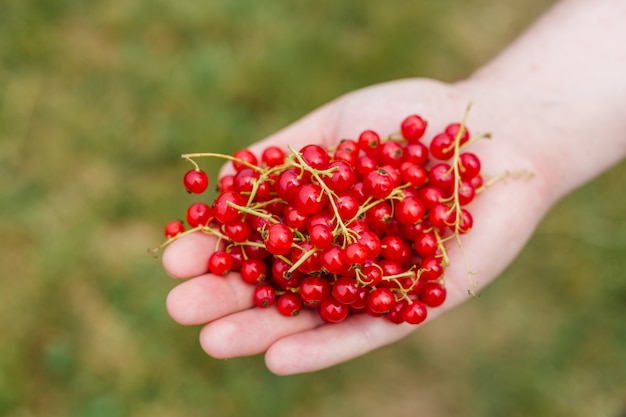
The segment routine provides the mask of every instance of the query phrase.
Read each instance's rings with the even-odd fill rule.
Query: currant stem
[[[236,209],[247,214],[253,215],[270,221],[276,225],[281,222],[273,216],[269,214],[257,211],[249,207],[239,205],[231,201],[227,201],[226,204],[231,207]]]
[[[333,198],[338,196],[331,190],[327,186],[320,176],[320,173],[331,175],[335,169],[323,170],[322,171],[312,168],[293,147],[289,145],[288,147],[292,154],[298,161],[302,169],[310,172],[317,181],[321,189],[327,196],[332,209],[334,217],[336,220],[337,226],[344,238],[343,247],[348,243],[353,243],[356,238],[350,234],[349,230],[341,218],[338,209]],[[332,232],[335,233],[336,229]]]

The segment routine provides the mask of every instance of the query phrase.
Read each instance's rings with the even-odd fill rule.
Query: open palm
[[[493,139],[479,141],[470,145],[472,151],[480,156],[485,174],[494,177],[509,171],[525,170],[533,173],[532,178],[512,178],[498,182],[483,193],[470,206],[474,219],[474,227],[471,233],[463,236],[463,250],[452,243],[448,250],[450,265],[446,271],[446,287],[448,296],[443,306],[429,312],[428,322],[469,298],[470,283],[467,269],[472,272],[471,279],[481,288],[496,277],[514,258],[533,231],[535,226],[555,199],[547,195],[546,182],[538,168],[543,165],[532,152],[533,147],[515,119],[511,117],[513,105],[494,94],[469,85],[448,85],[428,80],[416,79],[383,84],[354,92],[328,104],[274,135],[249,147],[258,154],[269,144],[297,148],[315,142],[329,147],[344,138],[354,138],[364,129],[372,129],[382,133],[394,132],[402,119],[410,114],[418,113],[428,120],[428,129],[423,140],[425,144],[449,123],[460,121],[469,103],[474,103],[466,123],[472,132],[491,132]],[[186,279],[172,290],[167,300],[167,308],[174,320],[185,325],[201,325],[200,344],[209,355],[219,358],[228,358],[265,353],[266,364],[270,370],[278,374],[291,374],[319,370],[353,358],[402,338],[421,327],[406,324],[398,325],[363,314],[349,317],[339,324],[326,324],[312,311],[305,310],[297,317],[284,317],[274,309],[254,309],[252,299],[253,287],[239,279],[206,274],[206,261],[215,247],[215,237],[196,232],[174,242],[164,252],[163,263],[166,270],[172,277]]]

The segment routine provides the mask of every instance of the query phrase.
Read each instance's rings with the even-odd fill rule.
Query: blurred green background
[[[180,215],[193,199],[182,190],[181,177],[188,167],[178,155],[198,151],[232,152],[261,138],[337,96],[357,88],[402,77],[424,76],[450,81],[462,78],[493,56],[554,2],[550,0],[331,1],[69,0],[1,0],[0,5],[0,255],[0,415],[14,417],[39,416],[326,416],[624,416],[626,412],[626,256],[626,166],[620,165],[563,200],[545,220],[523,253],[500,279],[475,299],[404,341],[348,363],[318,373],[288,377],[275,377],[265,369],[261,356],[220,362],[204,355],[197,342],[197,328],[185,328],[173,323],[164,310],[165,295],[174,284],[145,249],[161,242],[164,222]],[[207,162],[211,175],[219,168]]]

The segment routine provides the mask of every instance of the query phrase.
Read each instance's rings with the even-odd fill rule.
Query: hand
[[[539,156],[531,154],[532,140],[520,126],[524,126],[521,106],[516,106],[509,97],[502,98],[477,84],[447,85],[427,80],[406,80],[376,86],[349,94],[321,108],[276,134],[250,147],[257,154],[270,144],[299,148],[306,144],[315,143],[331,146],[343,138],[356,138],[364,129],[375,129],[381,136],[397,131],[402,118],[415,113],[422,115],[429,123],[424,142],[428,141],[449,123],[460,122],[469,103],[475,101],[466,123],[472,133],[491,132],[494,137],[471,144],[471,150],[481,157],[483,174],[497,176],[508,171],[526,170],[534,174],[533,178],[506,179],[490,187],[471,204],[470,209],[474,217],[474,230],[462,237],[463,251],[452,243],[449,247],[450,266],[446,271],[445,279],[448,296],[443,306],[429,310],[428,322],[470,298],[468,291],[471,287],[468,270],[472,272],[471,280],[481,288],[491,281],[511,262],[533,232],[535,226],[556,197],[548,195],[547,182],[538,167],[542,166]],[[173,319],[184,325],[203,325],[200,334],[201,347],[210,355],[217,358],[228,358],[265,353],[266,364],[275,374],[289,374],[315,371],[346,361],[403,338],[422,326],[400,325],[366,315],[351,316],[340,324],[324,324],[315,312],[303,310],[298,317],[283,317],[273,308],[265,309],[253,308],[251,285],[243,283],[234,273],[226,277],[206,273],[206,263],[216,243],[214,237],[196,233],[173,242],[163,254],[163,266],[172,277],[187,279],[173,289],[167,298],[167,308]],[[518,114],[520,121],[510,116]],[[222,173],[230,169],[227,163]]]

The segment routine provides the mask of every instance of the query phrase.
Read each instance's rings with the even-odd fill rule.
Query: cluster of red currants
[[[192,158],[204,156],[217,156],[231,161],[235,172],[221,177],[217,185],[218,194],[213,203],[195,202],[186,211],[187,226],[180,220],[169,222],[165,228],[166,244],[189,232],[202,232],[218,237],[218,246],[207,261],[207,271],[222,276],[234,271],[246,282],[254,286],[253,303],[263,309],[274,305],[282,315],[295,316],[304,308],[316,310],[324,321],[332,323],[340,322],[352,314],[362,313],[400,323],[418,324],[425,320],[429,308],[440,306],[446,299],[444,273],[448,265],[447,243],[470,231],[474,222],[467,206],[484,187],[479,157],[465,149],[473,139],[464,123],[453,123],[432,138],[427,147],[422,141],[428,124],[420,115],[411,115],[402,121],[399,132],[382,138],[373,130],[365,130],[355,139],[345,139],[332,149],[312,144],[297,150],[269,146],[258,156],[245,148],[231,155],[203,154],[182,155],[196,166],[184,175],[184,185],[189,193],[200,194],[208,188],[209,179]]]

